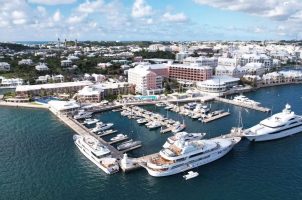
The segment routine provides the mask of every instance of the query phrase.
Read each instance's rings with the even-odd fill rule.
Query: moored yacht
[[[74,137],[74,141],[76,145],[83,154],[91,161],[106,173],[108,174],[112,174],[119,171],[119,166],[117,160],[118,159],[112,158],[110,150],[105,146],[100,143],[97,139],[91,136],[87,136],[83,137],[84,136],[75,135]]]
[[[141,145],[141,141],[133,141],[132,139],[130,140],[129,140],[125,142],[124,142],[117,146],[117,149],[120,151],[125,150],[129,148],[135,147],[136,146]]]
[[[104,131],[111,128],[114,124],[112,123],[107,123],[99,122],[95,125],[97,126],[93,128],[92,131],[92,132],[96,133],[94,132]]]
[[[149,158],[146,162],[141,164],[148,172],[152,176],[158,177],[167,176],[183,172],[190,169],[209,163],[218,159],[222,157],[228,153],[241,139],[240,137],[232,137],[228,138],[216,138],[205,140],[195,140],[187,141],[180,139],[175,142],[167,148],[162,149],[159,154],[153,157]]]
[[[79,110],[78,114],[74,115],[74,117],[72,118],[77,119],[81,119],[90,118],[92,116],[92,112],[90,112],[83,110]]]
[[[296,115],[292,110],[291,112],[291,107],[288,103],[286,105],[282,112],[275,114],[268,118],[263,120],[258,124],[244,131],[244,133],[245,137],[251,141],[265,141],[277,139],[292,135],[297,133],[302,132],[302,116]]]
[[[89,118],[84,120],[84,124],[85,124],[89,125],[94,124],[100,121],[97,119],[93,119]]]
[[[260,103],[250,99],[243,95],[237,95],[239,96],[235,96],[233,100],[236,102],[248,104],[258,106],[256,105],[260,105]]]
[[[173,134],[174,133],[177,133],[184,130],[186,127],[186,126],[183,122],[182,124],[179,122],[178,122],[173,126],[175,127],[171,130]]]

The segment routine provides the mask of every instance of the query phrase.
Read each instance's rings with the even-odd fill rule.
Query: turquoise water
[[[47,111],[40,110],[0,107],[0,186],[1,190],[0,199],[89,199],[93,200],[106,199],[179,199],[249,199],[302,199],[302,133],[280,140],[261,143],[250,143],[246,140],[241,141],[229,154],[219,160],[196,169],[200,175],[196,178],[186,182],[182,177],[183,174],[162,178],[155,178],[148,175],[146,171],[142,169],[126,174],[120,173],[110,176],[104,174],[80,153],[73,143],[72,137],[74,133],[54,116]],[[142,140],[143,148],[132,152],[130,156],[138,156],[158,151],[169,134],[161,135],[158,130],[148,131],[144,126],[140,126],[133,120],[123,117],[119,113],[105,112],[95,116],[105,122],[114,122],[116,129],[136,139]],[[285,103],[290,103],[297,113],[302,114],[302,85],[267,88],[246,95],[273,109],[273,112],[278,112],[283,108]],[[227,133],[231,127],[236,125],[240,108],[220,103],[211,103],[212,108],[230,109],[231,115],[220,120],[207,124],[203,124],[170,112],[169,117],[180,120],[184,119],[188,127],[188,131],[200,131],[207,132],[209,137]],[[268,114],[250,110],[241,109],[245,128],[251,126],[268,116]],[[167,112],[161,108],[146,106],[147,109],[166,114]],[[107,136],[106,140],[113,136]]]

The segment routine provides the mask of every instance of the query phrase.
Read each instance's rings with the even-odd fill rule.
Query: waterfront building
[[[240,66],[232,66],[218,65],[215,70],[215,75],[218,76],[226,76],[239,77],[239,78],[243,76],[244,75],[244,71],[242,70]]]
[[[215,93],[225,92],[226,91],[232,88],[238,84],[240,80],[239,78],[236,78],[228,76],[214,76],[213,78],[201,82],[197,82],[196,84],[197,88],[198,89],[204,92]]]
[[[54,83],[35,85],[25,85],[17,86],[16,88],[16,92],[18,96],[26,96],[24,97],[39,95],[51,95],[59,93],[74,93],[86,86],[94,84],[92,82],[88,81],[79,81],[77,82],[72,82]]]
[[[38,71],[45,71],[49,70],[49,69],[45,63],[39,63],[39,64],[35,66],[35,69]]]
[[[128,82],[135,85],[135,89],[136,93],[139,93],[144,95],[157,94],[162,93],[163,91],[162,85],[163,79],[164,78],[153,71],[153,70],[157,71],[159,73],[164,73],[165,70],[166,72],[168,68],[164,68],[164,71],[162,72],[163,68],[162,68],[158,66],[157,67],[149,65],[138,65],[134,68],[132,68],[128,70]]]
[[[241,67],[241,70],[243,74],[260,75],[264,74],[266,71],[266,69],[263,63],[258,63],[250,62],[252,63],[247,63],[245,66]]]
[[[213,71],[214,70],[210,67],[206,66],[200,66],[197,64],[173,64],[169,66],[169,77],[170,79],[174,79],[180,81],[185,81],[192,82],[203,81],[208,79],[212,77]]]
[[[126,94],[133,93],[134,89],[133,85],[126,82],[121,82],[115,83],[108,82],[104,83],[100,83],[93,85],[86,86],[77,92],[77,100],[82,103],[96,103],[100,102],[105,98],[109,96],[125,95]]]
[[[0,71],[10,71],[10,64],[9,64],[6,62],[0,62]]]
[[[64,115],[72,114],[79,110],[80,106],[77,102],[73,100],[71,101],[64,101],[52,100],[48,102],[49,109],[54,113],[54,114],[59,115],[63,114]]]

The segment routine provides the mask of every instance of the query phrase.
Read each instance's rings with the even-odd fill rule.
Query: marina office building
[[[239,85],[238,84],[240,80],[239,78],[236,78],[228,76],[215,76],[211,79],[200,82],[197,82],[196,85],[198,89],[204,92],[215,93],[225,92],[226,91],[237,85]]]

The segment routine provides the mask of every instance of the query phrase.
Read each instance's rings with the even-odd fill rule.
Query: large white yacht
[[[148,171],[148,173],[152,176],[158,177],[167,176],[179,173],[211,162],[216,160],[220,158],[229,152],[241,139],[240,137],[233,137],[229,138],[216,138],[205,140],[194,140],[186,141],[182,139],[176,141],[171,145],[167,148],[162,149],[157,156],[155,156],[149,159],[144,163],[140,164]]]
[[[245,131],[245,137],[251,141],[265,141],[277,139],[281,138],[301,132],[302,132],[302,117],[298,115],[291,111],[291,106],[287,103],[286,105],[282,112],[275,114],[268,118],[264,120],[263,120],[258,124],[246,130]]]
[[[91,136],[87,136],[83,137],[83,136],[76,135],[73,137],[76,145],[83,154],[91,161],[106,173],[108,174],[112,174],[119,171],[119,166],[117,160],[117,159],[111,157],[111,153],[109,149],[105,146],[100,143],[97,139]]]

